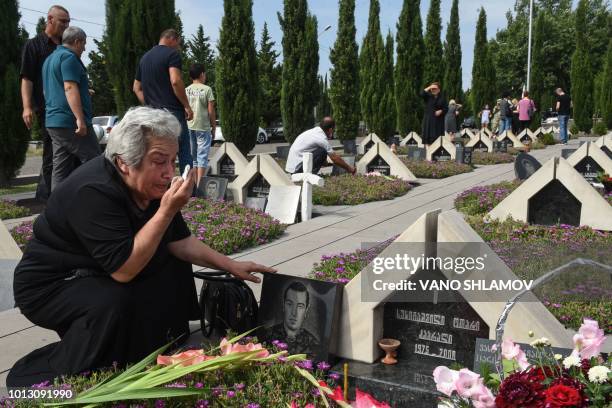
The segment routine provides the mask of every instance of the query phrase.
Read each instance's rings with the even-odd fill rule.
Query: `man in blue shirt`
[[[66,28],[62,36],[62,43],[44,62],[42,72],[46,111],[46,126],[53,144],[53,164],[51,190],[53,191],[75,168],[75,161],[83,163],[99,155],[100,149],[92,125],[92,109],[88,86],[87,72],[80,58],[85,49],[86,41],[86,34],[82,29],[73,26]]]

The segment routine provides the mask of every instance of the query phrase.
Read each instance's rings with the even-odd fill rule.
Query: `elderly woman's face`
[[[169,139],[153,137],[149,142],[149,147],[139,167],[137,168],[129,168],[128,172],[125,178],[126,183],[130,186],[139,201],[147,201],[156,199],[160,199],[167,190],[168,186],[175,174],[175,161],[178,149],[178,144]]]

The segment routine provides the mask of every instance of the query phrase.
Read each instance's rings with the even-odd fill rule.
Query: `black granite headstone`
[[[586,156],[573,167],[589,182],[592,183],[597,182],[598,177],[598,173],[603,172],[603,170],[595,160],[590,156]]]
[[[236,177],[235,168],[235,164],[231,158],[227,155],[226,155],[220,160],[219,167],[219,175],[224,177],[231,178]]]
[[[464,147],[463,155],[463,159],[462,163],[464,164],[471,165],[472,161],[472,157],[473,149],[472,147]]]
[[[496,152],[503,152],[503,153],[507,152],[507,148],[508,144],[500,141],[494,141],[493,144],[493,151]]]
[[[581,207],[581,203],[560,181],[555,179],[528,200],[528,220],[529,224],[549,225],[566,224],[576,226],[580,226]]]
[[[285,159],[285,161],[288,157],[289,151],[291,146],[277,146],[276,149],[276,157],[280,159]]]
[[[413,137],[410,137],[406,142],[406,144],[404,145],[410,146],[414,145],[414,146],[418,145],[418,144],[417,140]]]
[[[516,178],[520,180],[525,180],[537,171],[541,166],[540,162],[532,156],[526,153],[522,152],[516,156],[514,165],[515,173]]]
[[[419,147],[415,144],[416,145],[411,145],[407,147],[407,153],[408,159],[413,160],[425,160],[426,156],[426,152],[425,148]]]
[[[334,164],[332,168],[332,172],[331,174],[332,176],[336,176],[347,173],[345,169],[335,164]],[[355,164],[355,156],[342,156],[343,160],[348,164],[352,166],[356,165]]]
[[[567,149],[562,149],[561,153],[561,157],[565,159],[569,158],[577,149],[573,148],[565,148]]]
[[[258,210],[263,212],[265,209],[267,201],[267,197],[248,197],[245,199],[245,203],[244,205],[248,208]]]
[[[257,174],[257,176],[250,181],[247,186],[247,197],[268,197],[269,193],[270,185],[261,174]]]
[[[357,154],[357,146],[356,141],[355,139],[352,139],[348,140],[343,140],[342,142],[344,150],[345,153],[353,155]]]
[[[432,161],[450,161],[451,157],[450,152],[449,152],[442,146],[436,150],[432,155]]]
[[[488,148],[486,144],[480,140],[473,146],[473,151],[483,152],[487,152],[488,150]]]
[[[367,173],[374,172],[378,172],[383,175],[390,176],[391,174],[390,165],[378,154],[366,167]]]
[[[201,178],[201,179],[196,190],[196,196],[212,200],[222,200],[225,198],[225,194],[228,182],[228,178],[218,177],[205,177],[207,176]]]
[[[532,139],[530,138],[528,134],[525,134],[524,136],[520,138],[520,141],[524,143],[524,144],[528,144],[532,143]]]

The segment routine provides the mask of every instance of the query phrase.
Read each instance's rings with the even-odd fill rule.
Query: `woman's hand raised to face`
[[[187,203],[192,195],[194,184],[193,175],[194,171],[192,168],[184,181],[182,177],[174,177],[170,185],[170,187],[163,196],[160,203],[160,210],[172,217]]]

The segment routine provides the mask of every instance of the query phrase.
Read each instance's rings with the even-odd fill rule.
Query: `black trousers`
[[[52,142],[46,128],[45,119],[45,110],[37,112],[37,116],[40,132],[41,140],[43,144],[42,164],[39,176],[35,198],[41,201],[46,201],[51,193],[51,180],[53,165],[53,151]]]
[[[312,174],[318,174],[322,166],[326,163],[327,157],[327,151],[320,147],[318,147],[312,152],[313,156],[313,165]],[[300,163],[294,172],[294,174],[303,172],[303,165],[304,164]]]
[[[26,387],[64,375],[75,375],[88,370],[137,362],[161,346],[181,336],[186,339],[189,333],[188,321],[199,319],[196,291],[190,265],[172,258],[166,268],[148,276],[139,277],[128,283],[120,283],[107,276],[87,276],[64,281],[43,306],[33,310],[20,306],[22,313],[36,325],[56,331],[60,337],[60,341],[35,350],[18,361],[9,372],[6,382],[10,387]]]

